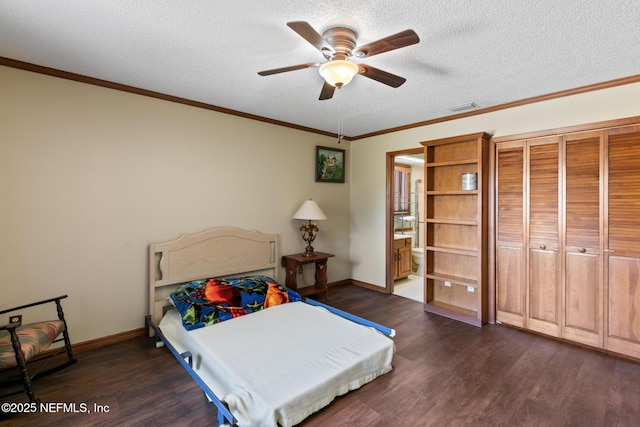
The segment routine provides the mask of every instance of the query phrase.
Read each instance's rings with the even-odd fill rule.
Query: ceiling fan
[[[407,79],[365,64],[356,64],[350,61],[351,58],[365,58],[418,43],[420,41],[418,35],[412,30],[407,30],[361,46],[356,46],[357,34],[353,29],[341,26],[332,27],[324,31],[321,36],[309,23],[302,21],[287,22],[288,26],[320,51],[328,61],[323,63],[313,62],[257,72],[260,76],[264,76],[303,69],[319,67],[319,72],[325,81],[319,99],[324,100],[332,98],[336,87],[340,88],[348,84],[355,75],[359,74],[395,88],[401,86]]]

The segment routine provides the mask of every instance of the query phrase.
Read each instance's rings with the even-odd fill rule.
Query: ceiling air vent
[[[479,107],[475,102],[471,102],[471,103],[464,104],[456,106],[450,107],[448,107],[448,110],[452,112],[457,113],[475,109],[479,108]]]

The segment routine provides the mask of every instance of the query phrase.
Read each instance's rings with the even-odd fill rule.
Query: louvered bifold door
[[[497,214],[496,231],[496,315],[498,322],[520,327],[524,327],[525,312],[525,261],[524,226],[524,141],[515,141],[502,144],[496,150],[496,208]]]
[[[603,173],[603,132],[590,132],[564,136],[565,158],[565,204],[564,283],[562,297],[563,328],[562,336],[570,340],[597,347],[603,347],[603,296],[601,219],[602,193],[601,177]]]
[[[609,131],[607,144],[608,176],[606,200],[607,206],[606,212],[607,216],[605,231],[605,265],[607,269],[605,289],[606,293],[607,327],[605,338],[605,348],[617,352],[640,358],[640,126],[630,126]]]
[[[560,297],[561,293],[560,280],[560,238],[559,229],[561,212],[559,208],[560,188],[559,160],[560,156],[559,137],[552,137],[528,142],[528,209],[529,217],[527,305],[527,327],[534,331],[560,337]]]

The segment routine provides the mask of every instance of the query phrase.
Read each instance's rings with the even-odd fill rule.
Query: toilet
[[[424,249],[425,248],[412,248],[412,268],[413,274],[419,276],[423,276]]]

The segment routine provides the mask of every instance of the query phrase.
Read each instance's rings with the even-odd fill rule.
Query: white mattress
[[[273,307],[211,326],[189,331],[184,329],[178,312],[170,309],[160,323],[161,332],[180,353],[188,350],[192,353],[194,370],[216,395],[226,403],[240,426],[289,426],[297,424],[313,413],[330,403],[335,397],[357,388],[392,369],[391,364],[395,348],[392,340],[375,330],[344,319],[325,310],[302,302],[294,302]]]

